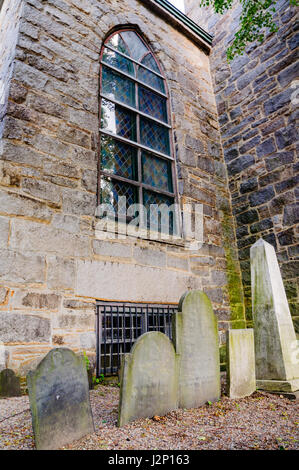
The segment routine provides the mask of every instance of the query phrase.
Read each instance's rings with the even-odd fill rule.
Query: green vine
[[[262,28],[269,28],[269,32],[276,32],[278,28],[273,18],[276,11],[275,6],[277,0],[239,0],[243,10],[240,17],[240,26],[234,37],[233,43],[227,48],[227,58],[230,63],[236,55],[243,55],[243,54],[247,45],[252,42],[256,41],[263,42],[265,35],[265,30]],[[232,7],[234,0],[200,0],[200,6],[206,7],[211,5],[216,13],[223,14]],[[290,4],[296,6],[299,4],[298,0],[290,0]]]

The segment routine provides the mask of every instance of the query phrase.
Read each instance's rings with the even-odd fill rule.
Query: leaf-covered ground
[[[146,449],[157,450],[226,449],[299,449],[299,403],[279,396],[262,392],[256,392],[250,397],[237,400],[230,400],[226,396],[222,396],[221,400],[211,405],[207,404],[197,409],[181,410],[174,411],[163,417],[156,417],[152,419],[141,419],[122,428],[116,427],[117,417],[119,389],[114,386],[100,385],[97,389],[90,392],[95,428],[96,432],[66,447],[68,449],[100,449],[129,450]],[[18,398],[0,399],[0,449],[33,449],[34,445],[29,407],[28,396]]]

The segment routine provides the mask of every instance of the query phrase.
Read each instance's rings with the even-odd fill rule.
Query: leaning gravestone
[[[9,369],[5,369],[1,371],[0,376],[0,396],[3,397],[11,397],[20,396],[21,394],[20,383],[20,379],[15,374],[13,370]]]
[[[150,332],[144,334],[138,338],[130,353],[124,355],[121,370],[121,384],[119,410],[118,425],[122,426],[129,422],[142,417],[152,417],[156,415],[164,415],[170,411],[177,408],[177,388],[176,365],[176,356],[173,344],[165,334],[158,332]]]
[[[254,338],[253,329],[233,329],[227,331],[227,338],[226,343],[227,353],[226,357],[227,363],[227,395],[231,398],[241,398],[251,395],[256,389],[255,366],[254,343]]]
[[[46,450],[57,449],[94,431],[92,416],[89,398],[89,391],[87,375],[84,358],[76,355],[70,350],[66,348],[57,348],[50,351],[39,364],[35,370],[28,373],[27,380],[34,435],[37,449]]]
[[[180,408],[190,408],[197,407],[208,401],[215,401],[219,399],[220,395],[220,374],[219,351],[218,326],[217,320],[212,308],[211,302],[208,297],[204,292],[195,290],[185,293],[179,302],[179,312],[175,315],[173,324],[175,349],[178,354],[178,403]]]
[[[286,392],[293,392],[299,390],[299,353],[294,329],[286,296],[274,248],[268,243],[260,239],[250,249],[251,262],[252,303],[254,326],[257,387],[264,390]]]

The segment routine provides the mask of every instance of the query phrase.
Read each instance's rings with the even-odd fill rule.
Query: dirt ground
[[[228,450],[261,449],[299,449],[299,403],[276,395],[263,392],[256,392],[250,397],[237,400],[230,400],[223,394],[219,402],[208,404],[196,409],[183,409],[174,411],[163,417],[155,417],[155,419],[140,419],[121,428],[116,427],[118,406],[119,387],[110,385],[99,385],[96,390],[92,390],[90,394],[95,430],[95,434],[87,436],[69,445],[64,449],[93,450],[176,450],[224,449]],[[34,449],[34,443],[28,397],[24,396],[16,398],[0,399],[0,449]]]

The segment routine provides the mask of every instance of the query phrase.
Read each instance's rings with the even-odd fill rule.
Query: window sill
[[[100,218],[96,223],[95,230],[96,239],[103,240],[113,240],[117,239],[119,240],[132,239],[132,238],[155,242],[178,247],[183,248],[188,251],[198,250],[202,246],[202,242],[194,239],[188,238],[181,235],[169,235],[156,231],[133,227],[128,224],[118,221],[107,221],[107,218],[103,223]]]

